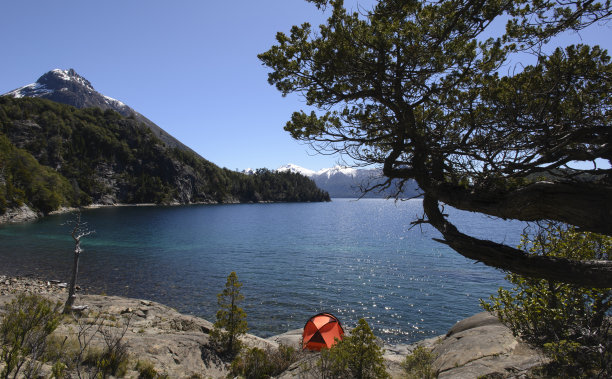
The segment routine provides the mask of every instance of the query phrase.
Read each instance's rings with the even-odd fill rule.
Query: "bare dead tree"
[[[72,309],[76,296],[76,284],[80,254],[83,251],[80,244],[81,243],[81,239],[94,233],[96,231],[89,230],[86,222],[82,222],[80,212],[77,212],[76,219],[68,223],[74,224],[71,235],[75,243],[74,255],[71,279],[69,287],[69,294],[63,310],[64,313],[69,313]]]

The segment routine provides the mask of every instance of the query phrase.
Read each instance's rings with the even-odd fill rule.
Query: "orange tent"
[[[335,343],[335,339],[342,340],[344,333],[344,331],[339,320],[334,316],[328,313],[320,313],[310,318],[305,325],[302,337],[302,344],[304,349],[319,351],[323,348],[331,348]]]

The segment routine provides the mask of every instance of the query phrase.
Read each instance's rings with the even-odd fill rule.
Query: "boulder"
[[[34,211],[26,205],[24,204],[19,207],[12,208],[8,208],[4,213],[0,215],[0,224],[13,223],[19,223],[24,222],[33,221],[41,217],[43,215]]]
[[[445,337],[440,340],[433,349],[433,353],[437,356],[433,364],[434,369],[438,371],[440,378],[474,378],[484,376],[489,376],[497,378],[505,378],[518,377],[532,369],[546,363],[547,359],[541,353],[514,337],[510,329],[505,326],[493,315],[483,312],[461,321],[451,328]]]

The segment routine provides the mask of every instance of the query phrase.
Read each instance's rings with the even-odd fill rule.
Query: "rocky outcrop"
[[[221,359],[209,345],[209,333],[212,328],[212,323],[201,318],[182,314],[171,308],[151,301],[113,296],[91,295],[79,295],[75,305],[87,306],[80,319],[61,323],[54,333],[55,337],[61,341],[73,339],[77,332],[85,328],[79,325],[92,326],[86,332],[91,333],[99,329],[108,335],[118,335],[125,332],[122,340],[127,346],[132,361],[126,377],[139,377],[134,365],[138,361],[151,363],[158,373],[165,373],[171,378],[182,378],[197,375],[208,378],[225,378],[229,372],[229,363]],[[9,278],[0,276],[0,315],[4,305],[15,297],[16,293],[23,292],[40,294],[59,302],[65,301],[67,294],[64,283],[23,278]],[[245,335],[242,340],[248,347],[275,348],[277,344],[252,335]],[[93,338],[93,344],[102,346],[104,342],[101,338]]]
[[[433,363],[433,367],[439,374],[439,378],[475,378],[480,377],[503,378],[519,378],[528,374],[530,370],[547,362],[547,358],[541,354],[513,336],[509,328],[500,323],[496,317],[488,313],[480,313],[457,323],[433,348],[433,352],[437,357]]]
[[[203,319],[182,314],[171,308],[151,301],[112,296],[90,295],[78,295],[77,304],[89,306],[83,315],[82,322],[99,323],[106,333],[117,334],[125,332],[123,339],[127,346],[133,362],[138,360],[152,364],[157,372],[166,374],[170,377],[189,377],[194,374],[201,377],[224,378],[229,372],[229,363],[221,359],[209,345],[209,333],[213,324]],[[546,358],[513,336],[510,330],[489,313],[481,313],[456,323],[445,336],[432,338],[408,345],[384,345],[384,357],[387,369],[393,378],[405,377],[401,364],[418,345],[432,350],[435,356],[433,367],[441,378],[526,378],[531,370],[547,362]],[[0,276],[0,314],[4,304],[11,300],[17,292],[39,293],[62,303],[67,295],[64,283],[20,278],[9,278]],[[301,328],[266,339],[248,334],[242,339],[246,346],[272,350],[282,344],[292,346],[299,349],[301,341]],[[318,353],[308,353],[277,378],[316,378],[321,376],[316,372]],[[63,322],[54,333],[61,340],[74,336],[79,327],[78,322]],[[127,376],[138,377],[133,363]]]
[[[13,223],[18,223],[32,221],[37,219],[42,216],[42,214],[34,211],[26,205],[24,204],[19,207],[13,208],[9,208],[2,214],[0,214],[0,224]]]

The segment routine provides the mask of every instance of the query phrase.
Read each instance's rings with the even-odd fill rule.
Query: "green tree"
[[[346,336],[329,350],[325,349],[321,351],[321,355],[319,367],[324,377],[337,378],[374,379],[389,378],[384,365],[383,350],[376,343],[376,338],[366,321],[363,318],[358,321],[357,327],[352,331],[350,336]]]
[[[224,290],[217,295],[219,309],[216,314],[216,321],[211,332],[211,341],[221,353],[233,356],[237,354],[241,347],[241,342],[238,338],[248,330],[245,311],[237,305],[244,300],[244,296],[239,292],[243,284],[239,282],[235,272],[232,272],[228,275]]]
[[[510,274],[505,278],[515,286],[510,289],[499,288],[497,296],[491,296],[491,303],[480,301],[485,309],[498,315],[501,321],[512,329],[514,334],[537,346],[544,348],[554,359],[554,366],[562,372],[570,373],[574,376],[594,377],[609,377],[612,373],[612,325],[607,314],[612,305],[612,289],[586,288],[552,281],[529,278],[514,274]],[[521,247],[532,253],[558,258],[565,258],[581,260],[594,260],[609,259],[612,252],[612,238],[592,233],[578,231],[572,227],[553,226],[531,239],[524,235]]]
[[[612,202],[612,169],[605,165],[612,163],[611,93],[612,87],[610,59],[606,51],[595,45],[558,46],[557,35],[569,31],[579,31],[612,17],[611,2],[567,0],[450,0],[430,1],[408,0],[380,0],[370,11],[347,12],[341,0],[310,0],[331,13],[327,21],[316,30],[306,23],[276,35],[277,43],[258,57],[271,70],[267,80],[284,95],[295,93],[302,95],[310,109],[293,113],[285,128],[294,138],[312,144],[317,151],[344,154],[358,164],[381,165],[389,186],[392,180],[404,181],[414,178],[423,192],[424,218],[415,222],[432,224],[442,235],[441,241],[468,258],[524,275],[597,287],[612,286],[612,262],[563,260],[528,253],[521,249],[473,237],[457,229],[441,209],[445,205],[498,217],[528,221],[556,220],[593,232],[612,235]],[[567,164],[573,161],[592,161],[593,169],[568,169]],[[501,21],[507,24],[505,32],[496,27]],[[519,62],[532,53],[531,62]]]

